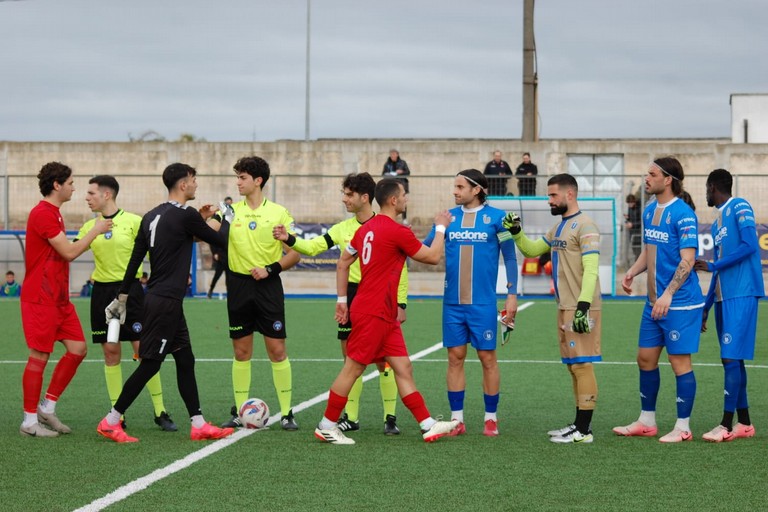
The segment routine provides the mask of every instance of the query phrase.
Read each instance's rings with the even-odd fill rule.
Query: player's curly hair
[[[167,166],[164,171],[162,176],[164,185],[165,185],[169,192],[174,188],[179,181],[191,176],[196,176],[196,169],[186,164],[180,163],[174,163]]]
[[[369,202],[372,202],[374,198],[376,183],[370,174],[366,172],[360,173],[352,173],[346,176],[343,182],[342,187],[360,195],[368,194]]]
[[[268,163],[263,159],[257,156],[247,156],[239,159],[233,167],[235,174],[247,173],[254,179],[261,177],[262,181],[260,187],[263,189],[270,176],[270,168]]]
[[[46,198],[54,189],[54,183],[64,184],[69,179],[72,174],[72,169],[66,165],[59,162],[49,162],[43,166],[37,176],[39,183],[39,188],[42,195]]]
[[[712,185],[717,190],[730,196],[732,193],[732,189],[733,179],[731,174],[725,169],[714,169],[709,175],[706,182],[707,185]]]

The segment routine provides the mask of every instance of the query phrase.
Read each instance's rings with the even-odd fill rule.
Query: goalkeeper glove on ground
[[[116,318],[120,320],[120,324],[124,324],[126,317],[126,306],[128,294],[118,294],[118,297],[111,302],[106,308],[105,311],[107,323],[112,319]]]
[[[509,230],[512,235],[517,235],[522,230],[521,223],[521,219],[519,215],[513,212],[508,212],[504,218],[502,222],[503,227]]]
[[[582,334],[591,332],[589,313],[590,304],[589,302],[579,301],[577,307],[576,313],[575,313],[572,326],[574,332]]]

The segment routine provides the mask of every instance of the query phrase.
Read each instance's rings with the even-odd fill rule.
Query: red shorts
[[[74,306],[71,302],[63,306],[53,306],[21,301],[21,307],[22,323],[27,346],[44,353],[53,353],[54,342],[64,340],[85,341],[84,333]]]
[[[366,365],[383,361],[385,357],[409,357],[400,325],[396,320],[392,321],[375,316],[362,313],[358,314],[351,312],[352,329],[347,342],[347,356],[358,363]]]

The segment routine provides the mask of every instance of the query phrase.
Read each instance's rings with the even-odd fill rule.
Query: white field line
[[[204,446],[205,447],[147,475],[120,487],[114,491],[76,510],[75,512],[93,512],[100,511],[109,506],[127,498],[160,480],[186,468],[199,461],[231,445],[248,436],[255,434],[259,430],[240,429],[232,435]],[[327,391],[294,406],[293,410],[297,413],[329,399]],[[411,356],[411,360],[417,360],[442,348],[442,341]],[[368,381],[378,376],[378,370],[375,369],[364,376],[363,380]],[[279,421],[280,413],[270,417],[269,424]]]

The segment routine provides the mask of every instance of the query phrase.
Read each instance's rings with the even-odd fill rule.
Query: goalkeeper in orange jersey
[[[348,212],[354,216],[331,227],[323,236],[309,240],[301,239],[289,234],[284,225],[274,227],[273,234],[275,238],[284,242],[293,249],[302,254],[315,256],[337,245],[343,253],[359,228],[376,215],[372,208],[372,201],[376,184],[370,174],[364,173],[347,175],[342,185],[342,200]],[[397,387],[392,369],[384,362],[376,363],[380,373],[379,381],[384,413],[384,434],[397,436],[400,432],[396,422]],[[339,419],[338,426],[341,431],[353,431],[359,429],[359,402],[363,387],[362,375],[356,381],[349,395],[345,414]],[[406,318],[407,296],[407,268],[403,266],[398,293],[398,320],[402,323]],[[355,261],[350,269],[347,290],[348,303],[350,306],[359,285],[361,275],[359,262]],[[351,330],[351,320],[338,326],[338,338],[341,343],[342,354],[346,357],[347,340]]]

